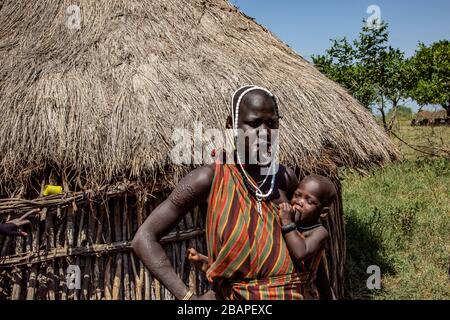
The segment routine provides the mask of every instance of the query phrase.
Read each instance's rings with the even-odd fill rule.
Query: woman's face
[[[245,148],[246,161],[242,161],[249,164],[257,164],[261,166],[269,165],[272,159],[272,146],[274,130],[279,129],[279,121],[274,100],[264,92],[256,91],[247,94],[242,101],[240,105],[238,124],[238,152],[240,146]],[[241,149],[241,153],[245,150]]]

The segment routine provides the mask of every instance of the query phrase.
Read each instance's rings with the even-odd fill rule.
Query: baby
[[[328,238],[328,231],[321,225],[320,220],[326,217],[329,211],[329,206],[336,196],[336,189],[332,181],[325,177],[317,175],[309,175],[302,180],[294,193],[290,203],[284,203],[280,204],[279,216],[283,234],[289,251],[291,256],[298,266],[302,280],[302,293],[305,299],[335,299],[325,269],[325,265],[322,260],[324,252],[324,247]],[[191,248],[187,251],[188,258],[196,267],[205,272],[208,270],[208,257],[199,253],[195,249]]]
[[[329,206],[336,197],[336,189],[332,181],[325,177],[317,175],[309,175],[302,180],[294,193],[290,204],[286,203],[281,203],[279,213],[282,229],[287,246],[294,261],[298,263],[302,278],[304,277],[302,289],[305,299],[335,299],[325,269],[325,265],[322,260],[325,245],[328,238],[328,231],[324,228],[320,222],[329,212]]]

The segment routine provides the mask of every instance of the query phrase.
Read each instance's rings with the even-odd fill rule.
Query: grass
[[[343,171],[343,192],[347,239],[347,291],[349,298],[356,299],[450,299],[449,267],[450,245],[449,241],[450,219],[450,159],[442,157],[428,157],[402,146],[402,151],[405,156],[405,160],[374,172],[364,177],[351,171]],[[431,128],[408,128],[400,124],[399,136],[412,142],[417,145],[429,146]],[[376,265],[380,267],[382,275],[382,290],[368,290],[365,282],[369,276],[366,272],[369,265]],[[447,130],[447,138],[450,137],[450,128],[439,128],[439,134]],[[439,138],[432,143],[442,143]]]
[[[411,148],[394,137],[394,141],[398,146],[402,153],[405,159],[415,160],[419,158],[422,159],[430,156],[429,153],[440,154],[442,155],[444,150],[447,151],[447,157],[450,152],[450,126],[426,126],[422,127],[410,125],[412,118],[404,117],[397,121],[393,129],[394,133],[416,149],[425,151],[427,153],[421,153]]]

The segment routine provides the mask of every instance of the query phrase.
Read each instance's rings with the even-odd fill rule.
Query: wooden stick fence
[[[76,192],[37,198],[33,200],[17,199],[0,199],[0,218],[14,217],[36,208],[42,209],[32,219],[32,232],[25,238],[0,237],[0,299],[61,300],[103,300],[117,299],[134,300],[173,299],[172,295],[157,281],[131,251],[130,241],[138,228],[158,204],[166,197],[163,192],[154,197],[147,197],[144,190],[130,186],[120,188],[116,187],[94,191]],[[192,247],[206,254],[206,247],[204,234],[203,209],[197,208],[186,216],[172,232],[161,240],[177,273],[184,282],[199,294],[206,292],[209,286],[203,274],[192,268],[185,255],[187,248]],[[338,296],[343,296],[343,270],[345,254],[345,233],[342,214],[342,203],[340,198],[333,204],[330,214],[324,223],[330,232],[327,254],[328,269],[333,287]],[[73,288],[69,286],[67,270],[69,266],[79,266],[81,273],[81,288]]]
[[[26,239],[5,237],[0,238],[0,299],[36,299],[61,300],[72,299],[76,300],[123,299],[130,300],[173,299],[172,295],[154,279],[142,263],[131,252],[131,239],[139,226],[164,197],[146,199],[142,192],[128,189],[120,191],[111,191],[103,190],[102,196],[94,196],[91,191],[45,197],[40,197],[34,200],[14,199],[0,199],[0,217],[15,216],[35,208],[42,210],[32,218],[32,231]],[[173,231],[161,240],[180,277],[200,294],[207,290],[207,284],[203,275],[192,268],[185,258],[186,249],[190,246],[196,247],[199,251],[205,252],[203,224],[201,211],[197,208],[187,215]],[[67,280],[67,268],[71,265],[79,266],[81,273],[81,288],[77,289],[69,288]]]

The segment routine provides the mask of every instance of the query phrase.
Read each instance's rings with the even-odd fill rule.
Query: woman
[[[236,142],[243,142],[242,152],[235,151],[234,156],[237,164],[222,164],[206,165],[193,171],[183,178],[168,198],[155,209],[138,230],[132,242],[132,248],[154,276],[178,299],[301,299],[300,288],[300,280],[283,238],[278,218],[278,204],[288,202],[298,183],[297,179],[293,171],[282,166],[274,173],[269,170],[263,170],[273,165],[273,161],[268,161],[261,149],[266,145],[269,149],[269,157],[273,159],[270,142],[273,132],[279,128],[279,114],[276,99],[267,89],[254,86],[246,86],[236,91],[232,100],[232,111],[227,120],[227,129],[234,129]],[[213,285],[213,290],[202,296],[195,296],[177,275],[159,241],[165,235],[176,226],[183,216],[197,206],[207,204],[206,223],[206,238],[211,265],[206,275]],[[252,142],[242,137],[256,135]],[[259,133],[265,131],[265,138],[260,138]]]

